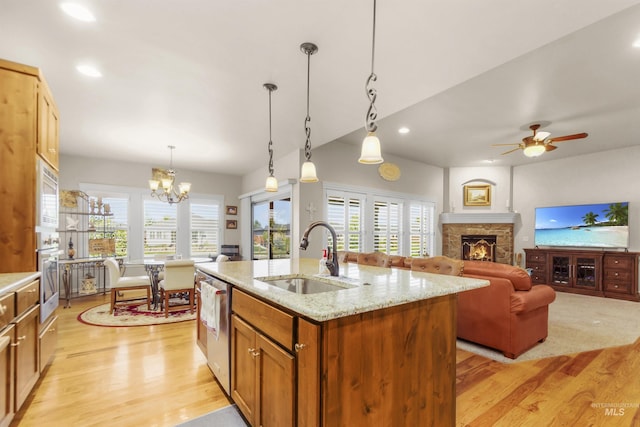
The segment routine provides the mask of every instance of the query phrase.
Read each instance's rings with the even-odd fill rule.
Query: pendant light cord
[[[370,102],[369,108],[368,108],[365,120],[365,129],[369,132],[376,132],[377,126],[375,122],[377,118],[377,111],[375,106],[375,102],[377,97],[377,90],[371,85],[378,79],[374,71],[375,47],[376,17],[376,0],[373,0],[374,7],[373,8],[373,26],[372,49],[371,69],[371,73],[366,81],[365,88],[367,96]]]
[[[269,89],[269,141],[268,145],[269,159],[268,171],[270,176],[273,176],[274,171],[273,164],[273,151],[272,132],[271,99],[272,89]]]
[[[307,50],[306,52],[308,60],[307,79],[307,114],[305,120],[305,131],[306,135],[305,152],[305,157],[308,162],[311,158],[311,142],[310,144],[311,130],[309,124],[311,120],[309,112],[310,74],[310,61],[311,51]]]

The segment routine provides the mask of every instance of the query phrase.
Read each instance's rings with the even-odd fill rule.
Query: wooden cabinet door
[[[259,366],[256,380],[258,385],[256,421],[254,425],[262,427],[293,427],[295,423],[294,413],[295,401],[295,361],[293,356],[281,348],[263,335],[258,334],[256,342],[259,353],[257,360]]]
[[[55,316],[44,328],[39,335],[40,354],[39,358],[40,374],[45,369],[52,359],[57,346],[58,336],[57,325],[58,327],[58,316]]]
[[[298,338],[296,343],[297,383],[297,425],[300,427],[315,427],[319,425],[320,420],[319,416],[320,412],[320,326],[314,324],[299,318],[298,321]]]
[[[36,271],[36,240],[34,231],[36,206],[35,184],[36,176],[36,102],[37,96],[36,81],[32,76],[5,68],[6,64],[0,59],[0,92],[2,99],[0,103],[0,144],[2,154],[0,156],[0,191],[3,200],[0,204],[0,235],[2,239],[0,246],[0,273],[11,272]]]
[[[14,386],[15,360],[13,346],[15,329],[14,325],[9,325],[0,332],[0,427],[5,427],[9,426],[15,414],[14,403]]]
[[[39,317],[40,306],[36,305],[16,320],[15,324],[16,328],[16,348],[15,346],[16,366],[15,395],[15,411],[19,410],[35,384],[39,378],[38,339]]]
[[[252,327],[237,316],[233,314],[232,318],[231,337],[231,354],[232,360],[231,365],[232,369],[231,396],[238,407],[251,424],[256,425],[254,420],[256,407],[256,377],[257,373],[256,364],[256,332]]]
[[[56,170],[59,170],[59,151],[58,153],[59,138],[58,134],[59,130],[59,122],[58,113],[52,97],[46,85],[41,83],[39,88],[38,107],[38,130],[37,151],[40,156]]]

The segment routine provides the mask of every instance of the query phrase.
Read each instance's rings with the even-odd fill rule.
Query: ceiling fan
[[[532,130],[533,134],[522,139],[522,143],[493,144],[492,146],[510,146],[517,145],[517,147],[501,154],[504,155],[508,154],[518,150],[523,150],[524,155],[528,157],[537,157],[541,155],[545,152],[555,150],[557,147],[552,143],[585,138],[589,135],[586,133],[581,133],[549,138],[550,134],[549,132],[537,132],[541,125],[539,124],[533,124],[528,127]]]

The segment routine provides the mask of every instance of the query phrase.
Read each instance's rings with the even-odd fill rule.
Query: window
[[[391,192],[373,191],[369,189],[354,187],[345,191],[344,186],[329,184],[325,186],[326,220],[336,230],[338,250],[346,250],[354,252],[363,252],[380,251],[391,255],[420,256],[434,253],[435,231],[434,217],[435,202],[418,200],[412,195]]]
[[[159,255],[174,254],[176,250],[177,218],[177,205],[159,201],[149,200],[144,200],[143,206],[144,210],[144,248],[143,252],[145,256],[150,255]]]
[[[87,236],[90,239],[115,238],[115,255],[125,257],[129,255],[129,224],[128,220],[129,198],[128,194],[117,194],[112,192],[98,191],[90,191],[86,194],[95,199],[101,196],[103,204],[109,204],[112,216],[92,215],[89,219],[97,231]],[[107,236],[102,232],[106,229],[108,231]]]
[[[355,252],[360,252],[362,247],[362,227],[364,200],[364,195],[360,195],[352,193],[338,192],[327,192],[327,220],[330,225],[334,227],[337,237],[337,249]],[[327,244],[332,245],[331,240]]]
[[[202,202],[192,201],[190,205],[191,211],[190,217],[191,227],[191,256],[206,256],[219,253],[219,249],[220,239],[219,235],[220,231],[220,204],[213,202]]]
[[[373,250],[385,253],[391,255],[401,255],[401,250],[402,214],[402,202],[396,201],[386,200],[379,198],[374,201],[373,212]]]
[[[433,227],[434,215],[435,208],[432,203],[418,202],[411,202],[409,205],[409,256],[416,257],[427,257],[433,254],[433,249],[435,234]]]
[[[291,237],[291,202],[289,197],[280,199],[257,202],[252,203],[252,234],[253,238],[252,253],[252,259],[281,259],[290,257]]]

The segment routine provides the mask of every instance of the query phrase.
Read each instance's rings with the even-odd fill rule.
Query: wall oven
[[[40,285],[40,323],[46,322],[48,318],[59,305],[59,283],[58,258],[60,253],[59,246],[59,236],[57,232],[59,217],[58,184],[58,174],[42,158],[37,158],[36,207],[36,225],[35,229],[37,246],[37,264],[38,270],[41,274]]]

